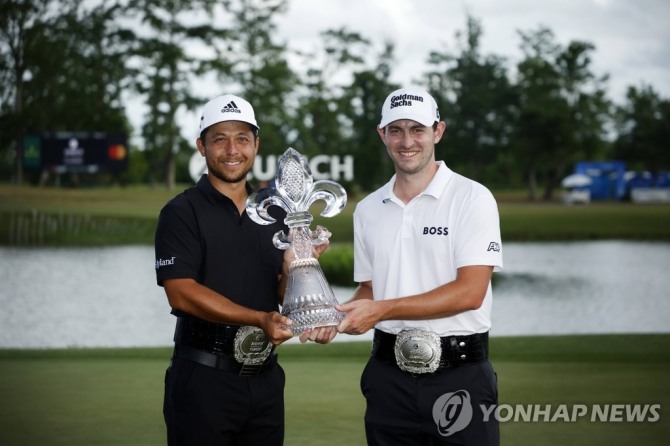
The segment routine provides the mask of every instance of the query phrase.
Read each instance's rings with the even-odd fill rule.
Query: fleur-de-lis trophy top
[[[281,312],[293,320],[292,331],[296,334],[315,327],[338,325],[344,316],[333,308],[337,301],[317,261],[312,254],[312,246],[325,243],[332,234],[325,228],[319,225],[314,232],[310,228],[313,218],[309,211],[310,206],[317,201],[324,200],[326,205],[320,216],[331,217],[339,214],[346,205],[347,197],[345,189],[338,183],[328,180],[319,180],[314,182],[309,166],[304,158],[294,148],[288,148],[279,159],[276,182],[276,188],[265,188],[253,193],[248,199],[246,205],[247,214],[255,222],[262,225],[267,225],[277,221],[267,212],[270,206],[278,206],[288,212],[284,221],[289,229],[289,234],[279,231],[273,237],[274,246],[280,249],[294,249],[295,259],[290,266],[287,287]]]

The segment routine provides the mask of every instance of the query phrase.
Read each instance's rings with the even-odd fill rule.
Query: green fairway
[[[548,241],[610,239],[641,240],[670,240],[670,205],[666,204],[645,205],[629,203],[605,202],[596,202],[582,206],[568,206],[561,203],[515,203],[503,202],[499,204],[502,237],[503,241],[532,241],[537,240]]]
[[[491,347],[494,366],[498,373],[501,408],[551,405],[546,421],[542,411],[536,420],[519,418],[501,423],[502,444],[513,446],[536,445],[665,445],[670,434],[667,409],[670,405],[670,335],[589,335],[577,336],[493,338]],[[166,444],[162,415],[162,381],[171,351],[167,348],[137,349],[0,350],[0,390],[4,398],[0,413],[0,444],[16,446],[29,445],[106,445],[113,446],[136,445],[148,446]],[[286,445],[364,445],[363,413],[365,404],[358,387],[359,378],[369,353],[369,342],[327,345],[287,345],[279,348],[280,362],[286,370]],[[626,407],[633,405],[658,405],[660,417],[657,421],[634,422],[625,420]],[[591,419],[593,408],[620,405],[624,418]],[[562,405],[569,411],[583,406],[589,413],[572,421],[560,415],[551,421]],[[501,410],[500,417],[508,417],[509,411]]]

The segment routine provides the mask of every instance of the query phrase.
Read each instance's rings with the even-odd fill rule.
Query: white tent
[[[584,187],[590,185],[593,181],[591,177],[587,175],[578,173],[574,173],[564,178],[561,183],[561,186],[565,188],[571,188]]]

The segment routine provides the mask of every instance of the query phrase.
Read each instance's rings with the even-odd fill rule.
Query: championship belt
[[[402,370],[410,373],[417,374],[433,373],[438,369],[440,362],[442,350],[440,338],[436,333],[415,329],[404,329],[397,335],[394,348],[395,356],[398,367]]]
[[[253,372],[262,365],[272,352],[272,345],[266,337],[264,333],[260,328],[252,326],[241,326],[237,332],[234,341],[234,357],[236,361],[242,364],[242,370],[239,374],[245,374],[246,371]]]

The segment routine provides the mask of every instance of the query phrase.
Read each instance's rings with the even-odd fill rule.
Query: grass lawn
[[[545,421],[543,415],[536,421],[511,420],[501,424],[502,444],[513,446],[536,445],[666,445],[670,430],[667,409],[670,405],[670,335],[588,335],[576,336],[492,338],[492,362],[498,373],[501,408],[533,405],[552,406],[552,417],[561,404],[572,410],[577,406],[585,406],[589,412],[575,421]],[[166,444],[161,410],[163,377],[170,353],[170,348],[136,349],[0,350],[0,391],[4,398],[0,411],[0,444],[16,446],[29,445],[106,445],[113,446],[136,445],[149,446]],[[287,345],[279,348],[280,361],[286,371],[286,445],[365,445],[363,423],[364,401],[358,388],[359,377],[369,353],[369,342],[327,345]],[[591,420],[593,406],[660,404],[660,420],[653,422],[610,421]],[[501,410],[504,419],[509,413]]]
[[[181,185],[173,191],[162,188],[151,188],[144,186],[69,189],[65,188],[45,188],[0,184],[0,245],[71,245],[152,244],[157,216],[162,206],[171,198],[187,186]],[[640,204],[609,202],[596,202],[583,206],[568,206],[558,202],[544,203],[528,203],[520,196],[502,192],[496,196],[498,200],[503,241],[620,239],[637,240],[670,240],[670,204]],[[357,197],[349,197],[349,201],[343,212],[331,219],[318,216],[325,204],[317,201],[309,211],[315,216],[313,227],[318,224],[326,226],[332,233],[331,241],[335,243],[353,243],[352,216]]]

